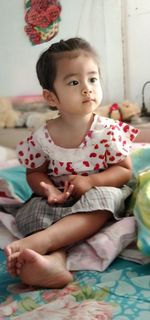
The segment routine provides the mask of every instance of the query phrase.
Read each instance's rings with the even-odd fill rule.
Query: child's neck
[[[52,128],[54,129],[50,129],[50,134],[55,144],[65,148],[77,148],[82,142],[89,129],[90,129],[94,118],[94,114],[90,114],[83,117],[71,117],[71,120],[69,117],[65,117],[61,116],[53,121],[57,124]]]
[[[81,115],[79,116],[73,115],[69,116],[65,116],[65,117],[62,115],[60,116],[62,125],[66,128],[64,129],[73,130],[79,130],[79,131],[91,129],[90,128],[93,121],[94,117],[93,113],[82,116]]]

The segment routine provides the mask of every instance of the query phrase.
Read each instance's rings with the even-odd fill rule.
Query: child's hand
[[[73,185],[68,183],[66,180],[65,184],[64,191],[62,192],[55,187],[56,186],[50,185],[42,181],[40,184],[45,190],[45,194],[47,195],[47,200],[49,204],[53,204],[55,203],[62,204],[69,198],[72,193],[73,187]]]
[[[90,182],[89,176],[72,175],[71,174],[68,178],[68,182],[72,185],[73,185],[72,194],[74,197],[79,198],[86,192],[92,188],[92,186]]]

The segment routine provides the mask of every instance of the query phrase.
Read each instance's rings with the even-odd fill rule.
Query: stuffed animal
[[[134,118],[139,118],[140,110],[138,106],[134,103],[129,101],[125,101],[121,104],[115,103],[111,105],[112,104],[105,106],[101,106],[97,108],[96,113],[102,116],[112,118],[116,120],[126,121],[130,121]],[[50,119],[54,119],[54,118],[58,117],[59,114],[57,110],[50,110],[52,111],[47,111],[42,113],[40,112],[28,112],[22,113],[22,114],[17,123],[17,126],[25,126],[29,128],[33,128],[37,129],[39,127],[45,122]]]
[[[17,127],[21,127],[24,126],[28,128],[32,128],[36,129],[40,127],[43,123],[50,119],[53,119],[58,117],[58,111],[48,111],[44,112],[24,112],[19,119],[17,123]]]
[[[125,121],[131,121],[133,117],[139,117],[140,113],[140,109],[137,104],[134,103],[128,100],[126,100],[121,103],[115,103],[104,106],[101,106],[97,108],[96,113],[102,116],[111,118],[116,120]]]
[[[21,113],[14,110],[13,109],[11,102],[7,99],[3,97],[0,97],[0,128],[11,128],[15,127]]]

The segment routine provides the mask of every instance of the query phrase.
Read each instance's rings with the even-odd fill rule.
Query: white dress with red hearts
[[[89,131],[87,133],[79,147],[74,149],[64,148],[55,144],[51,138],[47,129],[47,125],[44,125],[37,130],[32,136],[28,137],[26,141],[21,141],[17,148],[19,161],[28,168],[36,168],[42,165],[47,160],[49,161],[48,174],[57,187],[62,188],[64,183],[64,181],[69,174],[74,174],[87,175],[101,171],[106,169],[109,165],[117,163],[125,159],[125,158],[129,153],[133,141],[139,130],[128,124],[111,119],[95,115],[94,120]]]

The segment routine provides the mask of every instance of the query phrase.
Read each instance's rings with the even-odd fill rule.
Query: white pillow
[[[15,149],[7,148],[9,147],[0,146],[0,162],[1,162],[12,159],[16,159],[16,153]]]

